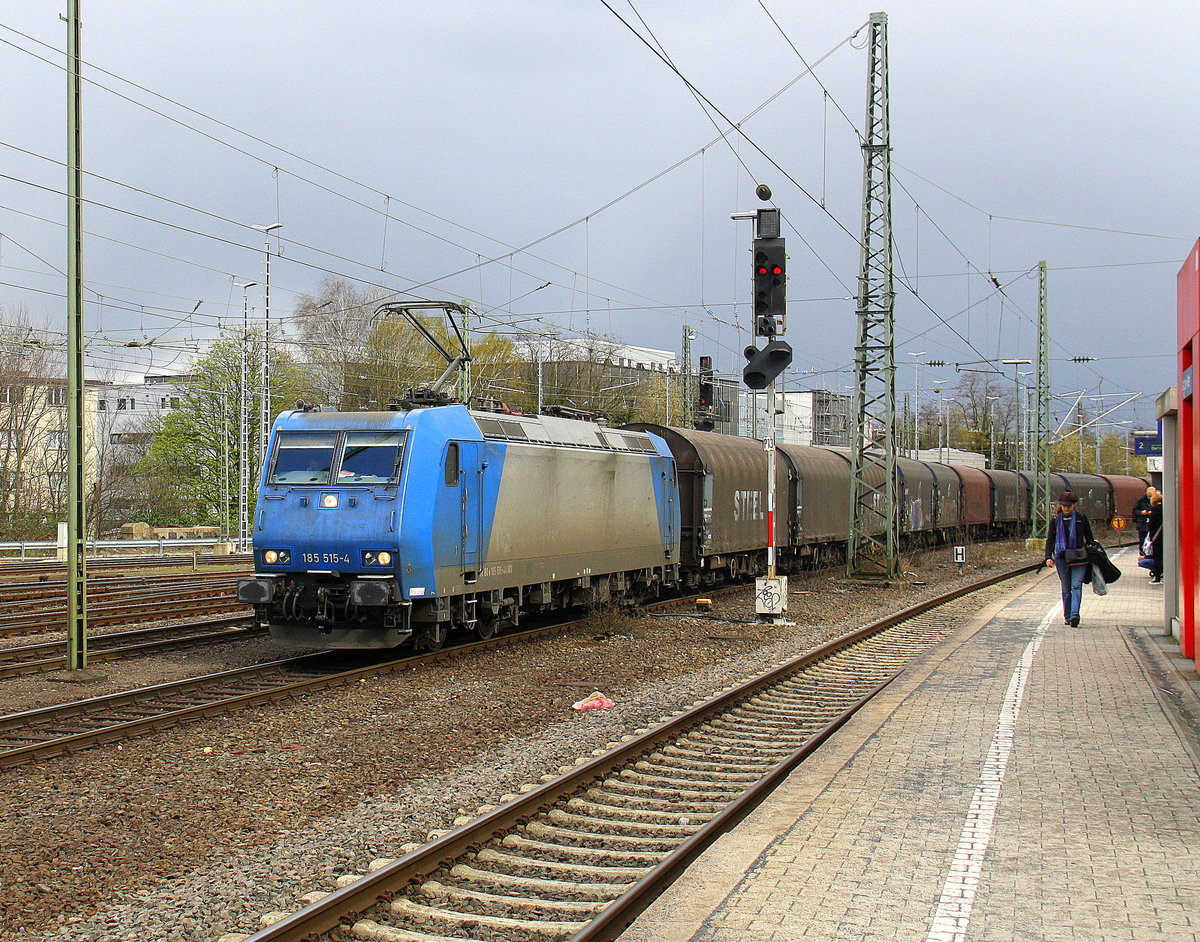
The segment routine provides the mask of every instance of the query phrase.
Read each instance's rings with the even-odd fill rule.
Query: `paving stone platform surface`
[[[1028,579],[921,659],[845,726],[775,794],[713,847],[621,937],[624,942],[790,942],[803,939],[944,942],[1073,940],[1200,941],[1200,718],[1195,679],[1179,672],[1160,633],[1162,597],[1127,552],[1116,559],[1125,574],[1103,599],[1086,589],[1080,628],[1063,626],[1058,581],[1052,572]]]

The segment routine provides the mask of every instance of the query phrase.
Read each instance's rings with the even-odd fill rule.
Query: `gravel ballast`
[[[961,577],[946,547],[906,559],[906,584],[883,588],[846,583],[835,571],[791,577],[790,613],[796,628],[755,624],[751,591],[715,597],[710,616],[679,612],[626,616],[607,612],[556,636],[460,656],[128,741],[2,772],[0,795],[9,812],[0,826],[0,941],[214,940],[225,932],[256,930],[262,913],[299,908],[302,894],[332,888],[338,875],[364,871],[371,859],[399,856],[401,845],[441,828],[605,744],[851,628],[994,570],[1031,560],[1017,543],[972,547],[972,564]],[[6,712],[280,656],[282,652],[264,641],[165,658],[105,663],[106,684],[82,689],[33,676],[0,683],[0,704]],[[570,704],[600,690],[616,701],[613,709],[577,713]]]

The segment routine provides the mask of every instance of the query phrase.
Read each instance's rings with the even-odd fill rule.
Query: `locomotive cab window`
[[[270,482],[274,484],[329,484],[333,465],[338,435],[333,432],[280,432],[277,437],[275,453]]]
[[[402,459],[404,440],[404,433],[397,431],[379,432],[347,432],[343,457],[337,483],[342,484],[382,484],[394,482]]]
[[[450,443],[447,448],[444,470],[444,481],[447,486],[453,487],[458,485],[459,473],[459,447],[457,443]]]

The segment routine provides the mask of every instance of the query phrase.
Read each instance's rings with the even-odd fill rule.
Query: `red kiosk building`
[[[1178,274],[1178,409],[1177,413],[1178,499],[1178,539],[1179,635],[1182,655],[1194,660],[1200,670],[1200,652],[1197,648],[1197,615],[1200,608],[1200,466],[1200,412],[1194,407],[1194,366],[1200,347],[1200,241],[1196,242]]]

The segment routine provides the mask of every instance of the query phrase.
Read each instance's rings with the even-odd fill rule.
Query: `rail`
[[[236,541],[208,538],[158,538],[146,540],[87,540],[86,544],[86,555],[100,557],[106,551],[126,551],[138,549],[152,549],[157,551],[157,555],[166,555],[165,549],[189,550],[226,544],[231,547],[230,555],[237,554]],[[12,541],[0,543],[0,562],[35,560],[55,561],[60,547],[55,541]]]
[[[369,918],[349,927],[346,923],[380,907],[384,912],[429,914],[449,907],[439,899],[425,908],[397,898],[408,888],[428,881],[436,896],[446,888],[434,878],[460,861],[500,842],[500,847],[546,846],[551,837],[506,844],[501,838],[546,819],[538,834],[580,837],[577,821],[588,821],[586,789],[631,771],[653,777],[671,742],[715,719],[722,720],[720,736],[727,741],[736,726],[729,712],[796,676],[823,664],[828,669],[836,657],[882,633],[949,603],[1018,575],[1039,571],[1039,565],[1025,565],[947,592],[836,638],[629,738],[496,807],[486,805],[481,815],[328,894],[245,938],[245,942],[305,942],[337,933],[337,938],[445,942],[448,936],[423,923],[419,930],[380,925]],[[529,919],[489,918],[478,913],[445,912],[445,918],[466,917],[453,931],[473,929],[461,939],[509,937],[519,928],[537,929],[520,937],[575,942],[612,942],[699,854],[744,817],[856,711],[891,682],[902,667],[882,665],[879,648],[866,651],[863,661],[878,675],[858,690],[850,684],[830,685],[841,702],[830,716],[814,717],[812,693],[789,698],[802,704],[796,720],[781,721],[779,705],[765,707],[764,720],[780,740],[779,728],[804,722],[817,727],[791,751],[787,750],[762,772],[749,773],[744,755],[729,754],[737,768],[726,780],[744,782],[726,806],[697,815],[689,808],[677,811],[666,791],[645,806],[666,808],[672,824],[644,825],[665,816],[642,810],[643,830],[668,835],[655,843],[625,833],[624,845],[642,846],[641,853],[595,846],[596,835],[585,835],[585,850],[607,860],[587,860],[580,873],[593,874],[600,870],[621,875],[620,895],[595,904],[582,902],[583,886],[569,888],[561,903],[552,892],[539,892],[534,904],[566,921],[552,921],[538,910]],[[682,787],[704,791],[715,774],[698,768]],[[663,779],[676,792],[681,783],[679,777]],[[460,896],[488,899],[486,894],[466,892]],[[902,659],[909,659],[928,646],[924,643]],[[712,756],[706,751],[703,767],[712,766]],[[932,635],[927,644],[937,643],[945,635]]]

